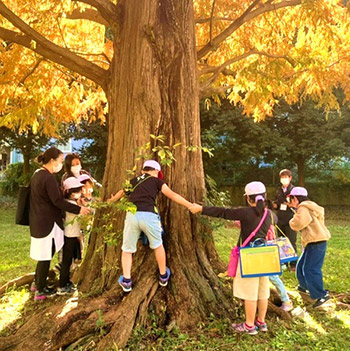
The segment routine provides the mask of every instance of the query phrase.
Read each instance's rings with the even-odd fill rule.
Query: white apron
[[[55,222],[53,228],[51,231],[46,237],[42,238],[37,238],[31,237],[30,256],[33,259],[39,261],[50,261],[52,258],[52,240],[54,240],[56,253],[63,247],[64,241],[64,232]]]

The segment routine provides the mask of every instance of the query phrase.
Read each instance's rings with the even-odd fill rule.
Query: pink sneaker
[[[241,322],[243,323],[236,324],[232,324],[232,328],[233,328],[235,332],[240,333],[246,333],[250,335],[254,335],[258,334],[257,328],[255,326],[250,328],[246,326],[245,322]]]
[[[256,319],[255,321],[255,325],[258,330],[263,332],[267,332],[268,330],[267,325],[264,321],[264,323],[262,323]]]
[[[293,305],[292,301],[286,301],[288,302],[283,302],[281,308],[284,311],[288,312],[292,310],[293,309]]]

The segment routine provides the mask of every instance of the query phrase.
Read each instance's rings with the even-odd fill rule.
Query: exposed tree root
[[[4,294],[7,290],[9,288],[14,286],[19,287],[26,285],[30,285],[33,282],[35,273],[33,272],[20,277],[14,279],[6,283],[0,287],[0,296]],[[49,273],[49,279],[54,279],[56,275],[56,273],[52,270],[50,270]]]
[[[350,304],[337,301],[336,304],[336,309],[339,310],[350,310]]]
[[[269,300],[268,303],[268,312],[274,313],[274,314],[278,315],[281,319],[289,321],[293,319],[292,318],[291,314],[285,311],[284,311],[279,307],[274,304]]]

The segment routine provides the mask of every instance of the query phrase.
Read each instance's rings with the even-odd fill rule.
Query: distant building
[[[19,150],[12,150],[8,147],[4,147],[0,149],[0,171],[1,171],[5,170],[8,165],[16,163],[23,162],[23,157]],[[78,150],[82,147],[84,143],[88,141],[87,139],[83,140],[76,140],[71,138],[66,144],[62,145],[62,144],[56,146],[65,154],[63,155],[65,155]],[[55,142],[54,138],[50,142],[51,144]]]

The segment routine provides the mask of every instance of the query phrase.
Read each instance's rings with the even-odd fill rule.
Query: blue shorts
[[[130,253],[135,253],[137,250],[137,243],[140,236],[141,232],[144,232],[148,239],[150,248],[155,249],[162,245],[162,228],[160,220],[158,215],[151,212],[147,212],[139,211],[134,214],[127,212],[124,225],[123,236],[123,240],[122,251]]]

